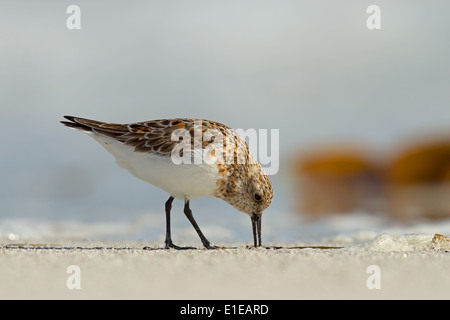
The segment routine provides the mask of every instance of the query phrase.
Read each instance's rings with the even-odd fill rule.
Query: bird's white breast
[[[201,164],[174,164],[171,158],[169,157],[147,152],[134,152],[134,148],[109,137],[93,133],[87,133],[92,137],[114,156],[119,166],[126,169],[132,174],[138,178],[151,184],[167,192],[177,199],[184,200],[190,200],[201,197],[208,196],[213,196],[217,186],[217,180],[219,177],[219,172],[216,164],[208,164],[204,162]]]

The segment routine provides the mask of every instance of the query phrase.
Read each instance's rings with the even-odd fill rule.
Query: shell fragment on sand
[[[450,238],[442,235],[440,234],[435,234],[432,240],[432,245],[434,250],[439,251],[450,251]]]

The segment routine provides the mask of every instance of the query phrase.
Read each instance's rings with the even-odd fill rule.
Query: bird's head
[[[249,215],[251,219],[254,242],[255,247],[261,245],[261,219],[263,211],[270,205],[273,197],[273,191],[271,183],[267,175],[261,167],[259,163],[244,165],[237,165],[227,178],[227,182],[225,190],[219,197],[226,201],[237,209]]]

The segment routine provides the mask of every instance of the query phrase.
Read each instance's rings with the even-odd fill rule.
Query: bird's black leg
[[[166,219],[166,232],[165,245],[165,249],[173,248],[178,250],[189,249],[196,249],[193,247],[181,247],[173,244],[171,237],[170,216],[171,209],[172,207],[172,203],[174,199],[171,195],[170,198],[166,201],[165,205]]]
[[[205,248],[210,249],[216,249],[220,247],[214,246],[213,247],[203,234],[195,220],[192,214],[192,212],[189,206],[189,201],[187,200],[186,199],[184,208],[184,212],[186,216],[198,234]]]
[[[166,229],[165,248],[167,249],[173,246],[172,240],[171,237],[170,216],[170,212],[172,207],[172,203],[174,199],[171,195],[170,198],[166,201],[165,205],[166,221]]]

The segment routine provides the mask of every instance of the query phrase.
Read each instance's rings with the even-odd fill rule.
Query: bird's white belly
[[[96,134],[88,134],[95,139],[113,155],[120,166],[126,169],[136,177],[153,185],[167,192],[177,199],[188,200],[206,196],[213,196],[217,186],[217,180],[219,176],[218,169],[215,164],[209,164],[205,163],[199,164],[174,164],[170,157],[166,157],[155,154],[143,152],[134,152],[134,148],[124,144],[109,137]]]

